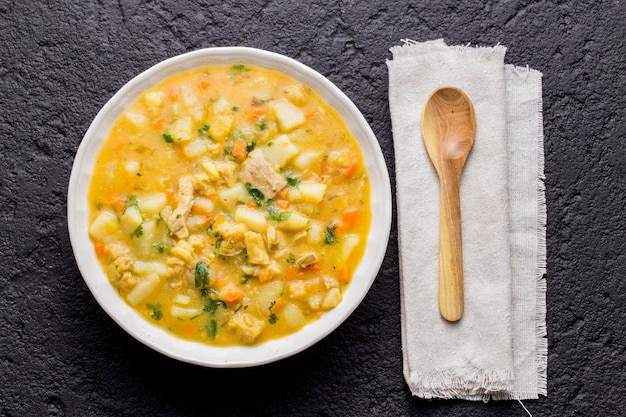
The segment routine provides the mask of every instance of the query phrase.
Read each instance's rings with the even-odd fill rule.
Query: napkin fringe
[[[548,348],[546,318],[547,308],[546,291],[547,293],[547,283],[545,275],[547,272],[547,247],[546,242],[547,208],[545,192],[545,179],[544,166],[545,158],[543,128],[543,107],[542,100],[539,100],[537,106],[538,117],[537,136],[537,168],[538,172],[537,187],[538,216],[537,223],[537,284],[536,315],[535,319],[536,327],[536,357],[535,361],[537,366],[537,394],[547,396],[547,364]],[[541,90],[541,81],[539,84],[539,89]],[[539,92],[539,97],[541,97],[541,91]]]
[[[426,374],[422,374],[414,372],[409,376],[409,385],[411,386],[413,395],[426,399],[438,398],[443,399],[459,399],[479,401],[486,401],[499,395],[509,398],[511,385],[513,378],[511,370],[506,368],[488,371],[484,369],[468,368],[466,369],[452,369]]]
[[[445,43],[443,39],[438,39],[425,42],[420,42],[410,39],[402,39],[403,45],[397,45],[390,48],[394,58],[394,61],[399,58],[409,58],[419,56],[422,58],[428,58],[423,55],[439,51],[444,52],[451,49],[459,51],[472,57],[478,59],[489,56],[496,52],[504,56],[507,48],[499,43],[494,46],[473,46],[469,43],[465,45],[454,45],[450,46]]]

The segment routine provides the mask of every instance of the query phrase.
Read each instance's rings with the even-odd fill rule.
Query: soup
[[[371,219],[369,180],[363,157],[357,142],[337,113],[311,89],[281,73],[254,65],[208,66],[176,75],[145,92],[116,120],[97,157],[89,190],[90,220],[89,234],[105,274],[124,300],[148,320],[182,338],[218,345],[256,344],[294,332],[339,305],[364,252]]]

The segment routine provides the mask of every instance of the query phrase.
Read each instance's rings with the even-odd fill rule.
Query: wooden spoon
[[[439,177],[441,202],[440,215],[440,255],[439,278],[439,308],[441,316],[449,321],[457,321],[463,316],[464,308],[461,216],[460,215],[460,179],[463,168],[474,142],[476,127],[475,111],[471,102],[463,91],[452,87],[445,87],[437,90],[431,95],[424,106],[421,123],[422,134],[426,149]]]

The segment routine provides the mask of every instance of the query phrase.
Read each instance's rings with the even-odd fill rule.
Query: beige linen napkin
[[[482,48],[464,46],[448,46],[441,40],[420,43],[404,40],[404,45],[391,48],[393,59],[387,62],[389,70],[389,94],[396,163],[397,209],[401,282],[402,328],[405,379],[414,395],[425,398],[458,398],[472,400],[537,398],[539,394],[546,395],[545,268],[545,204],[543,182],[543,152],[541,72],[504,64],[505,46]],[[458,86],[470,97],[476,110],[477,130],[474,146],[466,163],[461,182],[461,205],[465,290],[465,314],[459,322],[449,323],[440,317],[437,300],[439,241],[439,179],[425,151],[420,127],[422,107],[432,92],[442,86]]]

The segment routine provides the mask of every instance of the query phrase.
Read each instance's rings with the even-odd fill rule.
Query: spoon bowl
[[[460,206],[460,180],[464,165],[473,146],[476,129],[476,118],[474,108],[469,98],[462,90],[452,87],[443,87],[433,92],[424,106],[421,122],[422,135],[427,152],[437,172],[440,182],[440,255],[438,300],[440,313],[447,321],[458,321],[463,315],[464,307],[462,241]]]

